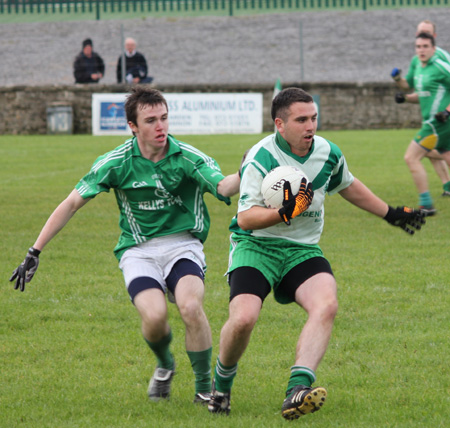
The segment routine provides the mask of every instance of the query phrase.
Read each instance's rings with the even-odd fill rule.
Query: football
[[[291,186],[291,190],[294,195],[298,193],[303,176],[309,181],[305,173],[298,168],[291,166],[279,166],[270,171],[264,178],[261,186],[261,190],[264,200],[265,205],[269,208],[276,208],[278,209],[282,207],[283,197],[283,187],[285,181],[289,181]]]

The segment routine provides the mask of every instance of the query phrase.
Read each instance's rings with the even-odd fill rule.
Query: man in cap
[[[74,71],[75,83],[98,83],[99,81],[104,75],[105,68],[103,59],[95,52],[93,50],[93,45],[92,41],[89,37],[82,42],[82,50],[75,59],[74,64]]]

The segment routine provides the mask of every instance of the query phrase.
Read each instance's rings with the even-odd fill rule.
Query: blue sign
[[[124,102],[100,102],[100,131],[109,131],[113,130],[126,131],[127,129],[127,122],[124,109]]]

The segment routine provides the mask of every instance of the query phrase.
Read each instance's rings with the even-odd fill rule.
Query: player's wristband
[[[41,252],[40,250],[33,248],[35,247],[30,247],[28,251],[29,254],[36,257],[40,257],[39,256]]]
[[[382,218],[385,220],[390,223],[392,220],[393,222],[393,218],[395,211],[395,209],[391,206],[388,205],[388,211],[384,217]]]

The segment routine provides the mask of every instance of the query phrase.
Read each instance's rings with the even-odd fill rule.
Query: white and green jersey
[[[420,63],[415,69],[413,75],[408,75],[406,79],[410,87],[413,88],[418,95],[423,121],[437,121],[434,117],[436,113],[445,109],[450,103],[450,63],[442,60],[435,54],[426,64],[424,67]]]
[[[216,161],[190,145],[176,140],[173,136],[169,135],[168,139],[169,149],[165,158],[155,163],[142,156],[135,137],[128,140],[122,145],[98,158],[87,175],[81,179],[76,188],[83,199],[95,197],[97,194],[114,189],[120,213],[119,223],[121,234],[117,245],[114,250],[116,257],[120,259],[125,250],[153,238],[188,231],[203,242],[206,240],[210,225],[210,217],[203,199],[204,192],[210,192],[218,199],[230,204],[230,199],[217,194],[217,185],[224,177]]]
[[[412,59],[406,76],[405,78],[408,82],[408,79],[412,79],[413,78],[416,67],[421,65],[421,61],[419,59],[417,55],[415,55]],[[441,48],[436,46],[435,57],[445,62],[450,63],[450,54],[445,50]]]
[[[240,190],[240,197],[238,205],[238,213],[249,209],[253,206],[265,206],[261,190],[262,181],[268,172],[279,166],[289,165],[301,169],[312,183],[314,192],[314,197],[311,205],[308,210],[291,220],[291,226],[280,223],[264,229],[249,231],[244,231],[239,228],[236,217],[231,221],[230,230],[236,234],[243,235],[249,235],[257,237],[286,239],[302,244],[312,245],[318,243],[323,230],[324,220],[324,207],[325,193],[334,194],[348,187],[354,180],[353,176],[348,169],[345,159],[340,149],[333,143],[319,136],[315,136],[310,152],[305,157],[300,157],[292,153],[288,144],[279,133],[268,136],[255,145],[249,152],[245,160]]]

